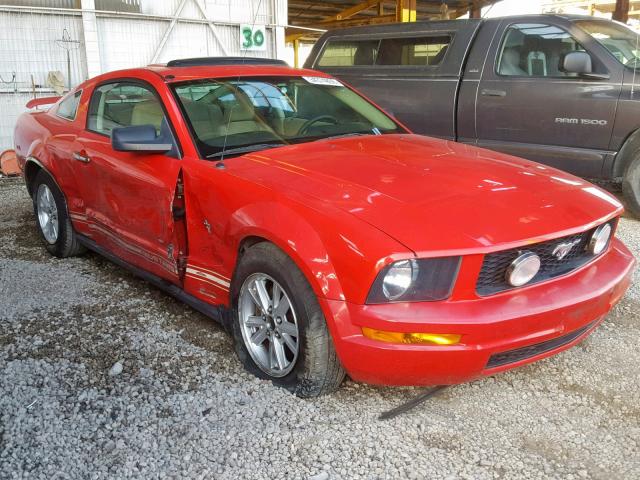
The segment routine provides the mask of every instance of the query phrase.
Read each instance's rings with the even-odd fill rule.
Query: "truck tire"
[[[640,156],[637,156],[630,164],[627,169],[623,178],[622,186],[623,194],[627,209],[627,211],[635,217],[640,219]]]
[[[343,380],[345,373],[337,356],[323,313],[313,290],[295,263],[281,250],[269,242],[261,242],[250,247],[241,257],[231,284],[231,297],[234,308],[231,325],[237,354],[247,370],[261,378],[271,380],[273,384],[285,388],[302,398],[319,396],[336,390]]]
[[[56,257],[63,258],[74,256],[84,253],[85,248],[79,243],[67,212],[66,202],[64,196],[51,176],[42,169],[36,175],[32,184],[33,200],[33,206],[38,230],[48,252]]]

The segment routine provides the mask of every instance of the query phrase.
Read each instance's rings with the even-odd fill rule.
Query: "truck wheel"
[[[78,241],[67,212],[66,203],[63,195],[50,175],[44,171],[39,171],[33,182],[33,205],[36,218],[36,224],[48,252],[57,257],[64,258],[81,254],[86,250]]]
[[[332,392],[338,388],[344,377],[345,373],[336,354],[323,314],[313,290],[302,273],[288,256],[268,241],[251,246],[242,256],[233,279],[231,290],[234,312],[232,320],[233,335],[237,354],[247,370],[262,378],[271,380],[275,385],[283,387],[301,397],[313,397]]]
[[[631,163],[627,169],[622,184],[623,195],[626,203],[627,209],[635,218],[640,218],[640,156],[637,156]]]

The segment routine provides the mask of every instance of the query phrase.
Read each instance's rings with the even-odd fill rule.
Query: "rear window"
[[[389,38],[377,40],[329,41],[323,50],[317,63],[318,67],[341,67],[364,66],[436,66],[441,63],[451,42],[451,36],[432,36]]]

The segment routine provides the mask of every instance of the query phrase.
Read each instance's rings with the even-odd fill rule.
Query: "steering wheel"
[[[306,134],[311,126],[321,121],[328,121],[335,125],[339,123],[338,119],[330,115],[321,115],[308,120],[299,128],[298,135]]]

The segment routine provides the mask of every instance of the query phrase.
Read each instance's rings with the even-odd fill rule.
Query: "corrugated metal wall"
[[[101,72],[145,65],[158,53],[157,62],[165,62],[171,59],[199,56],[240,55],[240,23],[255,23],[267,26],[267,50],[262,52],[250,52],[252,56],[275,57],[284,47],[283,22],[277,26],[277,17],[286,19],[286,0],[200,0],[201,9],[195,4],[196,0],[186,0],[179,18],[161,50],[157,51],[175,13],[183,0],[96,0],[96,25],[98,38],[99,64]],[[47,84],[47,72],[60,71],[67,78],[67,47],[71,62],[71,84],[76,85],[88,77],[86,51],[90,55],[91,49],[85,49],[82,11],[70,9],[70,0],[14,2],[12,7],[0,6],[0,151],[12,147],[13,126],[18,115],[25,110],[24,105],[33,95],[33,83],[37,96],[53,95]],[[77,42],[60,42],[63,37]],[[119,13],[100,12],[100,8]]]

